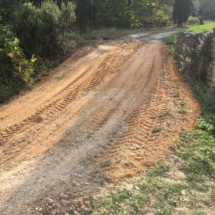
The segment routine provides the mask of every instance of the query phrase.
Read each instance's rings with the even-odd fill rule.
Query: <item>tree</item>
[[[13,31],[19,39],[21,43],[21,47],[23,50],[27,58],[30,59],[33,52],[36,57],[46,58],[50,58],[54,55],[57,55],[63,47],[63,42],[65,37],[65,33],[67,32],[70,25],[75,21],[74,4],[71,2],[61,4],[61,10],[58,5],[51,0],[47,0],[42,2],[40,7],[36,7],[31,3],[24,3],[19,11],[15,12],[14,20],[11,26]]]
[[[22,0],[0,0],[0,17],[1,23],[6,24],[8,24],[9,20],[10,22],[16,9],[20,7],[22,2]]]
[[[204,18],[208,20],[215,20],[215,6],[211,8],[205,13],[205,17]]]
[[[85,32],[87,28],[88,14],[90,8],[91,2],[91,0],[74,0],[75,5],[76,3],[76,8],[75,12],[77,20],[79,27],[82,32]]]
[[[187,21],[189,16],[190,16],[193,5],[192,0],[175,0],[173,8],[173,18],[175,23],[177,23],[178,27],[182,26],[183,23]]]
[[[213,7],[215,7],[215,0],[199,0],[197,1],[196,2],[197,10],[197,14],[196,12],[198,19],[199,17],[200,24],[203,25],[204,23],[204,18],[206,13]]]
[[[157,22],[155,23],[163,22],[167,21],[170,17],[168,16],[169,14],[168,10],[172,10],[173,2],[173,0],[135,0],[133,4],[133,9],[135,14],[141,22],[148,21]]]
[[[128,4],[131,5],[132,3],[133,2],[128,2],[128,0],[122,0],[118,1],[114,0],[95,0],[94,2],[98,9],[97,18],[97,24],[101,26],[105,26],[110,27],[110,26],[119,27],[130,27],[129,24],[129,20],[130,12]]]
[[[169,19],[169,15],[167,11],[172,8],[174,0],[117,0],[119,1],[113,0],[93,0],[94,4],[97,6],[98,10],[97,16],[96,23],[103,26],[128,27],[138,27],[142,26],[143,22],[146,21],[157,23],[166,21]]]

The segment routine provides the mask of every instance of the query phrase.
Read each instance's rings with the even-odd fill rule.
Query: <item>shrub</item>
[[[52,56],[57,54],[63,48],[63,44],[64,36],[70,25],[75,19],[74,4],[70,2],[61,4],[61,10],[57,4],[50,0],[51,1],[45,1],[41,3],[41,7],[36,7],[31,3],[24,3],[19,11],[16,12],[14,21],[12,25],[12,29],[20,40],[22,49],[28,58],[32,57],[32,53],[43,58],[49,58]]]
[[[14,35],[7,27],[1,26],[0,27],[0,102],[4,101],[7,97],[11,95],[15,92],[18,92],[23,88],[32,84],[33,81],[32,77],[34,70],[34,61],[36,60],[33,55],[30,60],[31,61],[26,60],[25,55],[24,55],[22,50],[19,45],[19,41]]]
[[[191,15],[188,19],[187,24],[190,25],[198,25],[199,23],[199,19],[197,17],[193,17]]]

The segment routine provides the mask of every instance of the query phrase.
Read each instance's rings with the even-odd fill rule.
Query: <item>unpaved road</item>
[[[36,86],[33,90],[14,99],[7,104],[0,106],[0,205],[1,214],[48,214],[54,211],[57,213],[75,205],[77,199],[102,190],[102,186],[111,181],[117,181],[129,176],[139,173],[165,158],[169,153],[169,148],[175,139],[182,130],[191,130],[200,111],[198,104],[195,100],[188,85],[182,81],[179,74],[168,53],[167,47],[161,44],[143,44],[139,42],[125,43],[121,41],[113,41],[95,48],[86,47],[76,53],[62,64],[48,77]],[[48,205],[44,197],[50,197],[55,200],[52,206]]]

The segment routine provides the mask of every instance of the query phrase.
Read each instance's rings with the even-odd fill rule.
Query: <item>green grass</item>
[[[96,200],[91,199],[91,206],[87,209],[79,208],[78,213],[84,215],[88,214],[97,215],[105,215],[114,214],[118,215],[122,214],[135,215],[148,214],[146,213],[155,214],[165,214],[169,215],[174,214],[210,214],[205,211],[205,207],[213,207],[215,198],[215,193],[214,195],[215,188],[207,185],[205,181],[203,182],[194,184],[190,178],[187,178],[183,181],[168,182],[168,173],[172,169],[166,164],[162,164],[151,170],[146,174],[128,181],[128,183],[133,184],[133,188],[128,190],[127,188],[122,189],[123,183],[119,185],[105,198]]]
[[[215,22],[211,22],[213,23],[207,23],[203,25],[198,25],[192,26],[188,28],[185,30],[186,32],[190,31],[198,33],[206,31],[211,31],[214,27],[215,29]]]
[[[134,186],[132,190],[121,189],[117,188],[106,198],[102,201],[94,201],[94,209],[82,210],[79,211],[80,214],[92,214],[96,215],[123,214],[133,215],[140,214],[145,214],[151,210],[154,211],[154,214],[170,214],[177,206],[181,204],[178,198],[178,193],[182,192],[184,189],[189,188],[185,184],[177,183],[173,185],[169,184],[164,180],[156,178],[152,179],[149,177],[144,178],[142,177],[133,182]],[[149,206],[150,204],[150,208],[149,210]]]
[[[164,162],[161,163],[154,167],[149,170],[148,175],[152,177],[161,176],[166,176],[166,173],[169,172],[170,168],[170,166]]]
[[[185,172],[189,181],[195,182],[204,181],[210,178],[210,174],[215,174],[215,137],[214,139],[215,131],[215,113],[214,109],[215,105],[215,95],[208,93],[204,86],[200,86],[196,84],[197,85],[193,85],[193,90],[197,99],[201,105],[202,113],[198,120],[198,122],[196,125],[196,129],[192,132],[187,132],[181,133],[179,140],[179,152],[178,150],[179,156],[185,161],[181,165],[181,169]]]
[[[215,173],[214,163],[215,159],[214,137],[207,132],[198,129],[191,133],[182,133],[180,139],[180,150],[177,151],[178,154],[184,161],[179,168],[186,173],[187,179],[190,182],[202,182],[206,180],[210,175]]]

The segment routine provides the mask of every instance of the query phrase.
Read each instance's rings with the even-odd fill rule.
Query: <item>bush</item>
[[[24,3],[19,11],[16,11],[14,21],[12,25],[12,29],[20,40],[22,49],[28,58],[32,57],[32,53],[43,58],[49,58],[59,53],[59,52],[63,47],[64,36],[70,25],[75,19],[74,4],[70,2],[61,4],[61,10],[57,4],[50,0],[51,1],[45,1],[41,3],[41,7],[36,7],[31,3]]]
[[[0,26],[0,102],[4,101],[9,96],[13,94],[14,93],[18,92],[23,88],[32,84],[33,80],[32,77],[34,70],[34,61],[36,60],[33,55],[30,60],[31,61],[26,60],[25,55],[24,55],[22,50],[19,45],[19,41],[9,29],[3,26]]]
[[[198,25],[199,23],[199,19],[197,17],[193,17],[191,15],[188,19],[187,24],[190,25]]]

